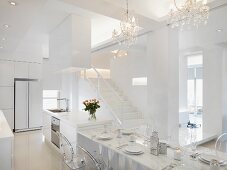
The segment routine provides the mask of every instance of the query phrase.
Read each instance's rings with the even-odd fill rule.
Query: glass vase
[[[89,120],[96,120],[96,114],[95,116],[96,111],[92,110],[90,110],[89,113]]]

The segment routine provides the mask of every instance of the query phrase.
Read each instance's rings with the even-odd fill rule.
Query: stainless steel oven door
[[[60,120],[52,116],[51,125],[51,129],[55,131],[56,133],[58,131],[59,133],[60,129]]]
[[[51,142],[57,146],[59,149],[60,147],[60,139],[56,132],[53,130],[51,130]]]

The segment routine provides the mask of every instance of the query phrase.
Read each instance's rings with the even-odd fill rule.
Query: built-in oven
[[[58,134],[56,133],[59,132],[60,132],[60,120],[57,118],[52,116],[51,123],[51,142],[59,148],[60,148],[60,138]]]

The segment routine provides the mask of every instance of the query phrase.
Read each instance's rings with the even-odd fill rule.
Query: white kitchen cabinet
[[[51,140],[51,116],[44,111],[43,112],[43,135],[46,137],[44,138],[50,142]]]
[[[77,140],[77,130],[76,128],[72,126],[67,123],[63,122],[65,121],[60,121],[60,131],[70,142],[73,146],[76,146]]]
[[[37,79],[41,79],[42,73],[42,64],[36,63],[19,62],[15,62],[15,72],[14,77],[17,78],[24,78]]]
[[[5,109],[7,110],[2,110],[3,113],[11,129],[13,129],[14,125],[14,109]]]
[[[8,61],[0,61],[0,86],[13,86],[14,80],[14,62]]]
[[[15,62],[15,70],[14,77],[17,78],[28,78],[28,69],[29,63],[23,62]]]
[[[32,79],[41,79],[42,73],[42,65],[38,63],[29,63],[29,78]]]
[[[13,109],[14,107],[14,87],[0,87],[0,109],[2,110],[9,109]]]

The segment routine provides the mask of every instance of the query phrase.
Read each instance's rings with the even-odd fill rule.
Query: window
[[[57,100],[59,97],[59,91],[57,90],[43,90],[43,109],[54,109],[58,108],[59,104],[58,106],[58,102]]]
[[[147,86],[147,77],[140,77],[136,78],[132,78],[132,85],[135,86]]]
[[[187,93],[188,99],[187,97],[188,103],[188,108],[191,113],[196,113],[196,114],[200,113],[200,114],[202,113],[203,105],[203,56],[201,55],[195,55],[191,56],[188,56],[188,72],[187,89]]]

